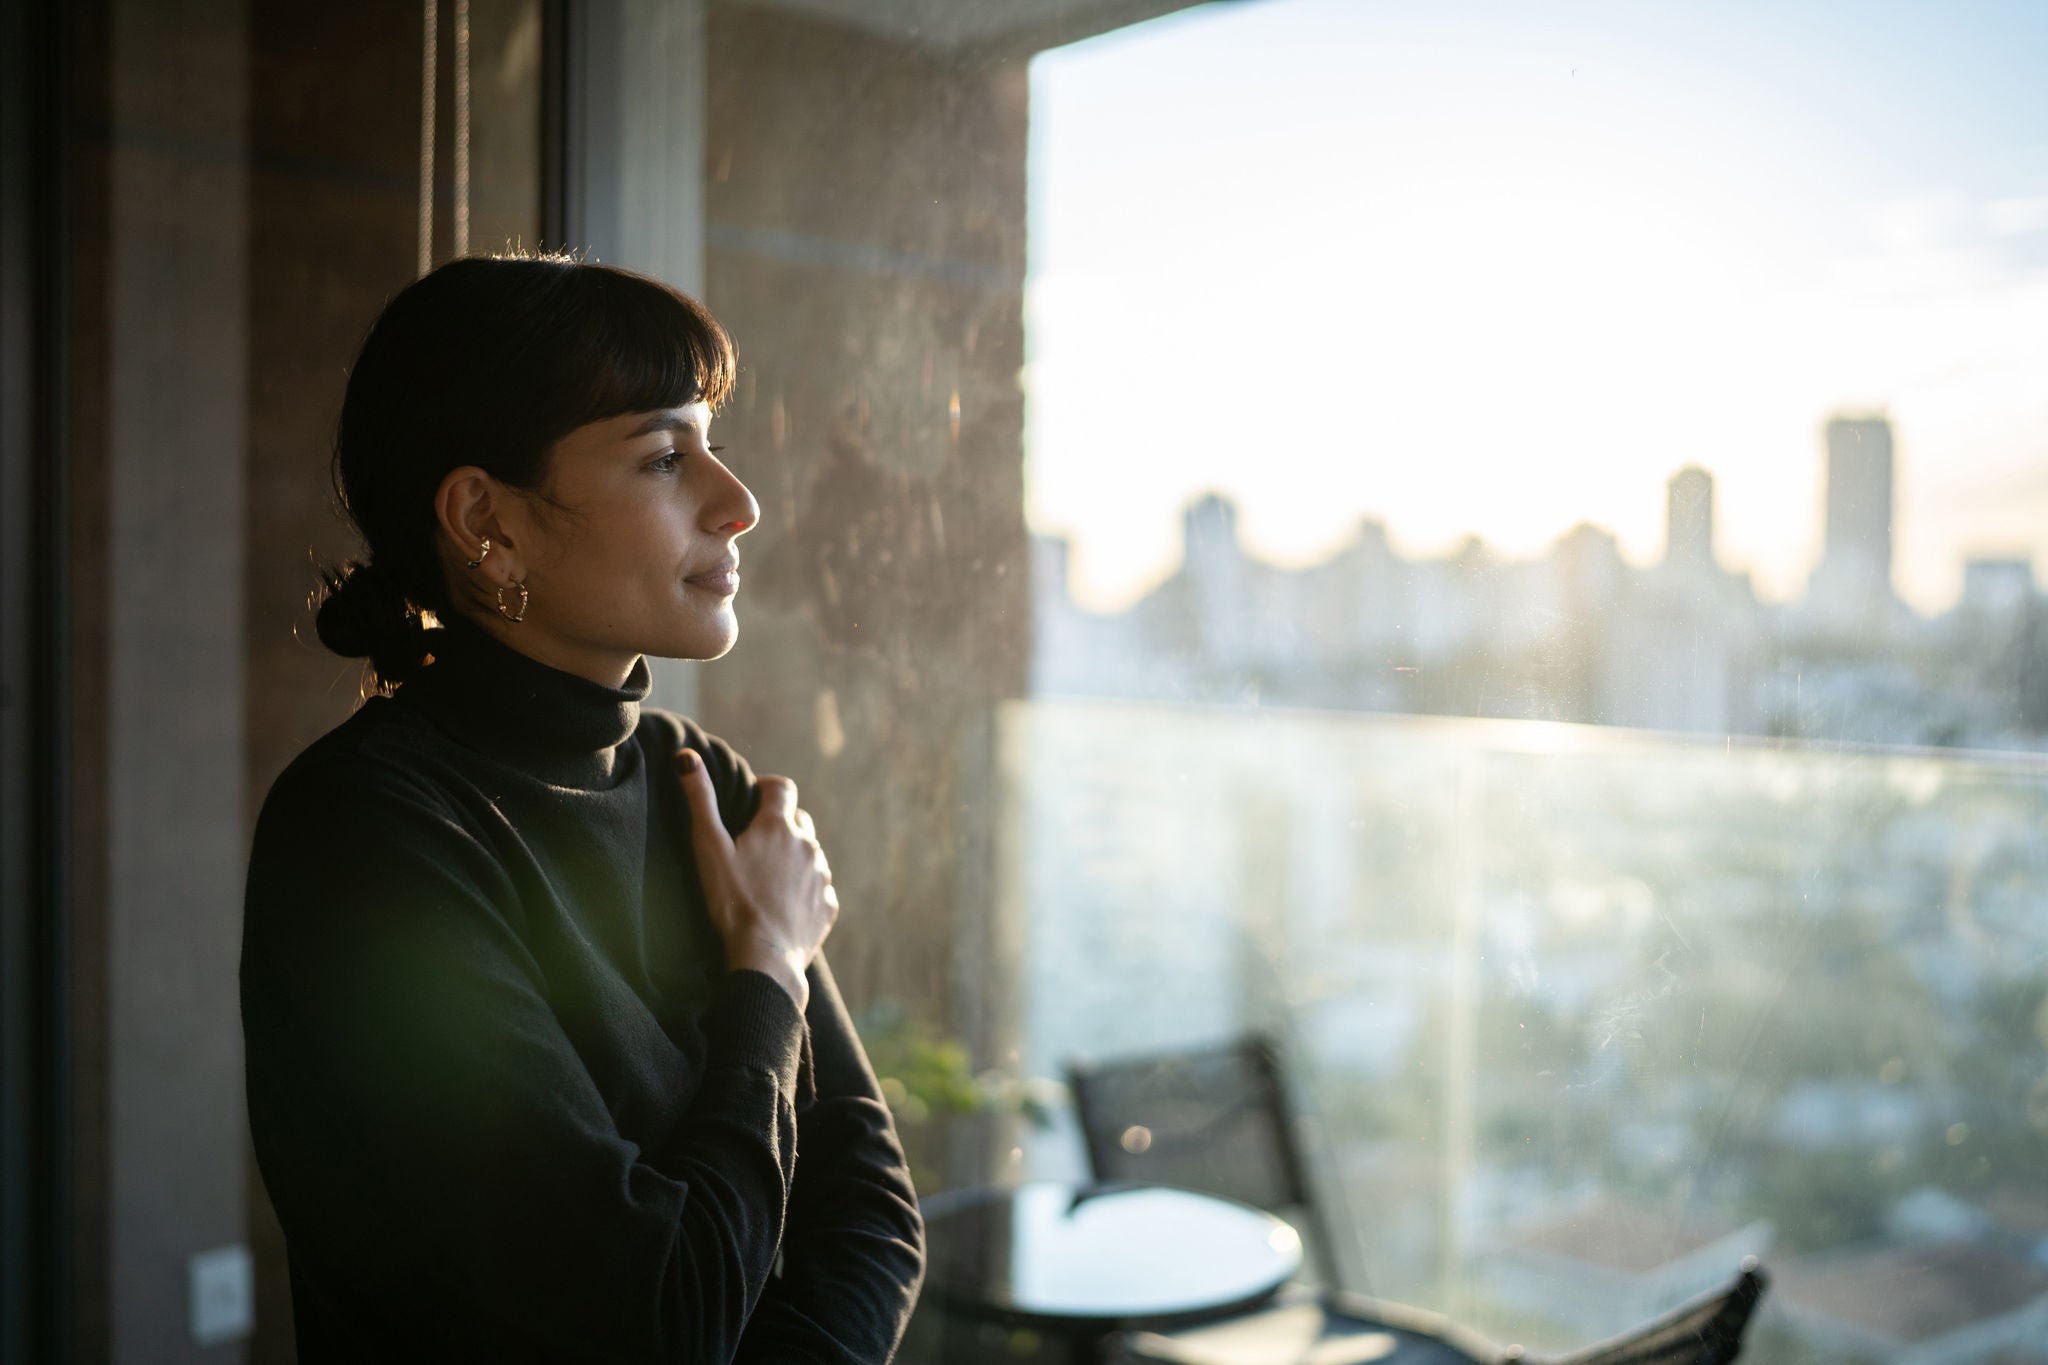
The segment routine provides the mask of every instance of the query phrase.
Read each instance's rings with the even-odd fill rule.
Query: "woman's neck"
[[[584,678],[603,687],[616,689],[624,686],[641,656],[638,652],[623,654],[612,651],[593,649],[560,639],[537,627],[537,622],[511,623],[490,612],[461,611],[464,619],[505,646],[549,667]]]
[[[641,707],[650,690],[651,678],[646,660],[639,659],[620,687],[551,664],[464,614],[442,619],[439,630],[428,632],[432,662],[398,689],[395,699],[401,706],[421,708],[465,745],[554,785],[587,790],[606,790],[619,778],[621,757],[640,724]]]

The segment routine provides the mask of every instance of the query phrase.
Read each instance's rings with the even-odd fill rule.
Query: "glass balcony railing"
[[[1038,700],[1002,712],[1002,902],[985,987],[1005,1000],[1018,1070],[1056,1078],[1068,1057],[1172,1048],[1259,1026],[1283,1037],[1353,1279],[1373,1293],[1451,1312],[1499,1338],[1550,1350],[1615,1332],[1728,1277],[1744,1254],[1762,1255],[1776,1279],[1754,1348],[1760,1360],[1990,1359],[2038,1331],[2048,1296],[2048,916],[2048,762],[1973,754],[1685,740],[1603,727]],[[1021,1176],[1075,1175],[1082,1149],[1067,1118],[1023,1136],[1012,1159]]]

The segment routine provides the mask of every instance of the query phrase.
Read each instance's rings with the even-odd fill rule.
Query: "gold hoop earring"
[[[477,569],[488,554],[492,544],[488,537],[484,537],[481,542],[481,546],[477,557],[466,561],[467,568]]]
[[[505,594],[506,588],[501,585],[497,590],[497,612],[509,621],[516,623],[522,620],[530,598],[529,591],[521,580],[512,580],[509,586],[518,591],[519,599],[517,611],[508,611],[506,607]]]

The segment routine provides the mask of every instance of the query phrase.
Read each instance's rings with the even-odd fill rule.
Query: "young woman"
[[[647,707],[647,655],[711,660],[735,643],[736,540],[759,519],[755,500],[706,442],[712,412],[734,383],[731,343],[702,307],[664,285],[617,269],[560,258],[465,259],[447,264],[397,294],[374,326],[348,379],[335,454],[336,486],[369,552],[328,579],[317,632],[332,650],[370,659],[374,696],[296,759],[265,799],[251,856],[240,972],[255,1155],[285,1232],[301,1365],[409,1360],[519,1362],[886,1361],[898,1343],[922,1277],[922,1224],[892,1121],[819,947],[838,912],[829,867],[789,780],[762,775],[689,720]]]

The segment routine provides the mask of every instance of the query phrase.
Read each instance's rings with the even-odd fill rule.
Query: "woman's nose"
[[[736,535],[745,533],[759,523],[760,513],[759,505],[747,486],[728,470],[721,469],[724,485],[707,509],[707,519],[717,532]]]

